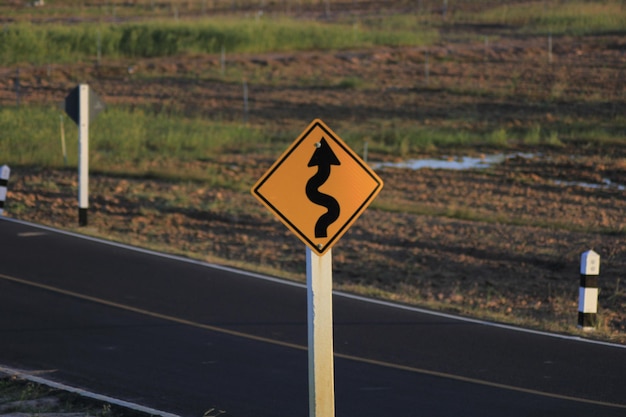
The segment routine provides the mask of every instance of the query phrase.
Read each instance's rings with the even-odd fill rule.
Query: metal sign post
[[[320,256],[312,252],[311,248],[307,247],[306,252],[308,323],[308,361],[309,383],[309,417],[331,417],[335,415],[334,386],[332,295],[332,254],[331,250]]]

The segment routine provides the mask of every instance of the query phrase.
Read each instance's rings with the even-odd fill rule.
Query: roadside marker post
[[[591,330],[595,329],[598,323],[597,316],[598,292],[598,282],[600,263],[600,255],[591,250],[585,252],[581,255],[580,276],[579,301],[578,316],[578,327],[584,330]]]
[[[369,205],[382,189],[383,183],[376,173],[327,126],[321,120],[315,119],[258,181],[251,190],[253,195],[306,245],[308,335],[309,417],[331,417],[335,416],[332,303],[332,247]]]
[[[79,214],[79,226],[87,226],[88,222],[88,212],[89,200],[88,196],[89,174],[89,124],[106,106],[87,84],[80,84],[72,90],[71,90],[64,102],[64,108],[69,117],[78,125],[78,148],[79,156],[78,166],[79,188],[78,192]]]
[[[3,215],[4,211],[6,197],[7,193],[8,181],[10,174],[10,167],[6,165],[0,166],[0,215]]]
[[[78,128],[79,146],[79,164],[78,168],[79,186],[78,194],[79,208],[79,226],[86,226],[88,222],[88,209],[89,203],[88,196],[89,174],[89,86],[82,83],[79,87],[79,119]]]

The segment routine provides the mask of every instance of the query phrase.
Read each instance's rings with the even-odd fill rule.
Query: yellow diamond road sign
[[[328,127],[320,119],[313,121],[295,141],[279,158],[252,188],[252,194],[258,199],[307,245],[317,254],[322,255],[332,247],[367,207],[383,187],[383,182],[371,168],[363,161]]]

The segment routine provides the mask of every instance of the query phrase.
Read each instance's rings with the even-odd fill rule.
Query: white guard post
[[[600,256],[591,249],[581,255],[580,280],[578,317],[578,327],[584,330],[593,330],[597,325],[598,282],[600,263]]]
[[[10,169],[8,165],[3,165],[0,169],[0,215],[2,215],[4,211],[5,202],[7,193],[8,180],[10,175]]]
[[[324,255],[320,256],[314,253],[308,246],[306,250],[308,316],[308,352],[309,374],[309,417],[335,417],[334,384],[332,299],[332,250],[328,250]]]
[[[87,216],[89,203],[88,194],[89,172],[89,86],[86,84],[80,84],[79,87],[79,142],[79,165],[78,169],[79,183],[78,197],[79,207],[79,226],[87,226],[88,221]]]

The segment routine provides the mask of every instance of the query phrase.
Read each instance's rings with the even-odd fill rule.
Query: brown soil
[[[591,144],[580,138],[568,137],[563,146],[510,144],[510,151],[531,152],[534,157],[515,157],[490,169],[469,171],[385,169],[378,170],[386,185],[372,208],[368,209],[337,245],[333,253],[334,281],[339,288],[460,313],[572,333],[576,332],[580,253],[592,249],[601,254],[599,337],[626,341],[626,294],[621,274],[626,268],[625,222],[626,192],[614,184],[626,185],[626,149],[616,141]],[[380,48],[354,51],[312,52],[229,56],[222,76],[219,56],[187,56],[127,62],[104,62],[100,66],[79,64],[20,68],[21,102],[60,103],[77,81],[87,80],[107,104],[146,105],[159,112],[175,111],[223,120],[242,120],[242,79],[246,77],[249,89],[248,123],[281,131],[300,131],[314,118],[321,118],[339,134],[353,125],[379,127],[381,123],[443,126],[474,131],[502,126],[508,129],[536,126],[549,130],[591,120],[603,125],[624,114],[626,99],[624,81],[626,41],[618,36],[555,39],[552,62],[548,62],[545,38],[500,35],[485,46],[483,34],[493,35],[494,27],[471,28],[481,38],[458,37],[459,27],[445,27],[444,41],[432,48]],[[205,184],[92,175],[90,226],[85,231],[136,244],[246,267],[258,264],[264,271],[303,279],[304,247],[245,191],[210,188]],[[72,229],[77,222],[76,171],[15,167],[10,181],[7,216]],[[231,153],[196,163],[202,168],[215,168],[249,188],[279,155]],[[14,68],[0,67],[0,104],[15,103]],[[471,149],[432,149],[431,154],[459,156],[498,152],[485,146]],[[587,188],[580,183],[601,184],[608,178],[614,186]],[[370,160],[390,159],[389,155],[370,155]],[[428,78],[425,69],[426,55],[429,59]],[[577,186],[558,181],[577,181]]]

